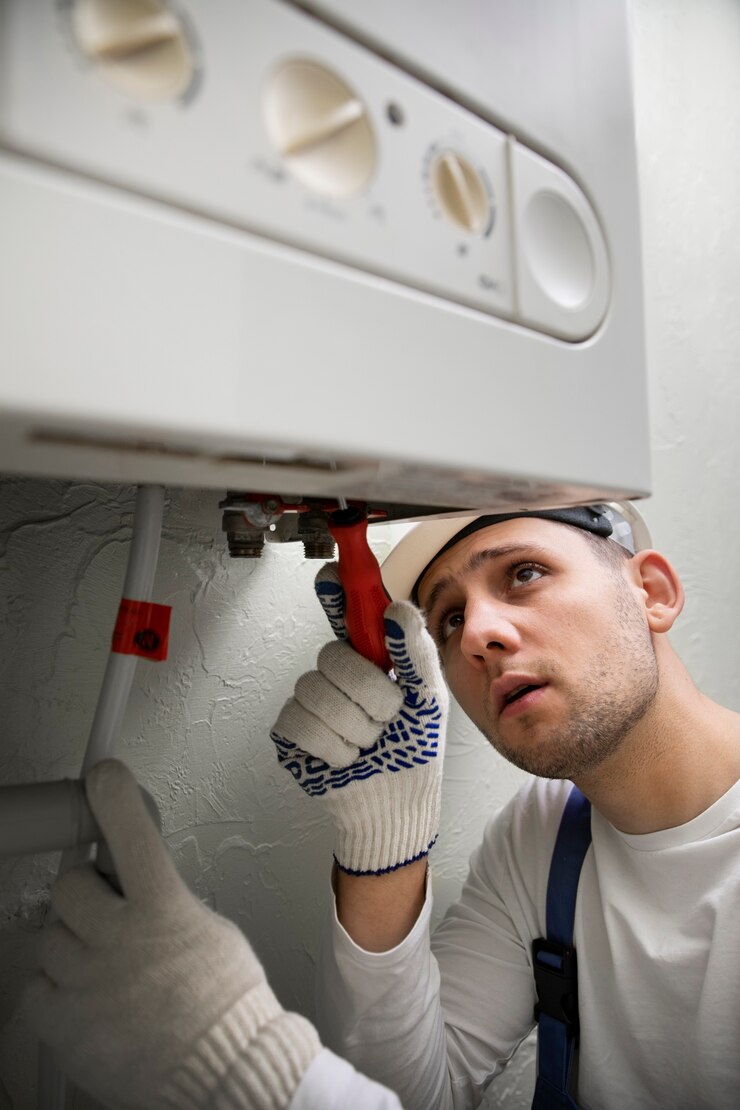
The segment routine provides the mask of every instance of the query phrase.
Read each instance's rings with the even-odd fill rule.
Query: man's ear
[[[638,552],[629,562],[629,572],[633,582],[643,594],[645,610],[650,630],[656,633],[668,632],[683,608],[684,600],[683,586],[677,573],[669,561],[656,550],[649,549]]]

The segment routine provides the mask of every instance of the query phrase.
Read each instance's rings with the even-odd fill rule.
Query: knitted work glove
[[[426,855],[436,838],[439,821],[442,768],[448,698],[436,651],[419,611],[408,602],[391,603],[385,613],[386,640],[397,682],[352,649],[348,642],[344,618],[344,599],[335,564],[327,564],[316,576],[316,591],[337,638],[318,653],[317,670],[303,674],[270,733],[280,760],[308,795],[321,797],[333,818],[337,833],[335,857],[341,869],[356,874],[382,874]]]
[[[143,803],[134,777],[117,761],[104,761],[91,770],[86,783],[89,802],[109,845],[123,893],[122,897],[89,865],[72,869],[59,878],[52,889],[52,904],[60,919],[43,931],[42,971],[26,990],[25,1007],[40,1038],[49,1045],[72,1081],[112,1108],[252,1110],[287,1108],[303,1074],[321,1047],[315,1029],[302,1017],[284,1012],[268,985],[262,967],[238,928],[200,903],[181,880]]]

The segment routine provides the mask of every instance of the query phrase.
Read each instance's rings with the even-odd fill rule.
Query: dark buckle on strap
[[[534,939],[532,946],[535,984],[538,998],[534,1013],[536,1021],[542,1013],[562,1022],[566,1028],[567,1036],[574,1038],[577,1045],[579,1030],[576,949],[542,938]]]

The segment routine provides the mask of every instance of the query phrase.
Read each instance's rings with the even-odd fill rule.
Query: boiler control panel
[[[0,103],[0,137],[6,146],[273,239],[428,292],[567,341],[583,341],[603,322],[610,300],[609,252],[599,218],[580,185],[549,158],[305,12],[276,0],[224,2],[198,19],[198,6],[154,0],[60,0],[51,19],[48,3],[11,4],[3,16],[14,50],[3,62],[11,95]]]

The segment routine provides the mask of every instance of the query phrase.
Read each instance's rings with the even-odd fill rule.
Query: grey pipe
[[[100,839],[100,831],[86,800],[83,781],[65,779],[47,783],[0,787],[0,858],[50,851],[91,843]]]
[[[0,786],[0,858],[64,849],[101,842],[97,862],[98,869],[107,875],[112,874],[112,867],[101,831],[87,801],[83,780],[64,779],[55,782]],[[140,788],[146,807],[160,829],[160,815],[155,801],[148,792]]]

